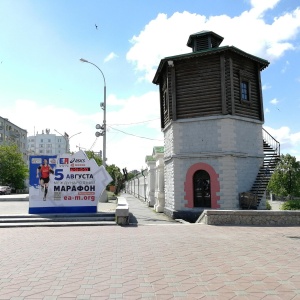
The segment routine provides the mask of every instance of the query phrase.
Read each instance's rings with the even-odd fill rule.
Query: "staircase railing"
[[[273,148],[276,155],[280,156],[280,143],[268,132],[263,128],[262,127],[263,131],[263,139],[267,144]]]
[[[271,158],[268,163],[268,165],[263,167],[264,171],[263,175],[260,179],[258,187],[256,189],[256,193],[255,191],[254,195],[257,199],[259,205],[260,199],[258,199],[258,194],[263,183],[265,178],[270,176],[271,175],[270,173],[271,167],[276,157],[277,159],[280,155],[280,143],[270,134],[263,128],[263,140],[274,150],[274,154]]]

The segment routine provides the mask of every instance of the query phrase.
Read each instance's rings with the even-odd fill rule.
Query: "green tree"
[[[112,185],[117,187],[117,191],[119,191],[122,185],[123,181],[123,176],[120,170],[121,169],[113,164],[111,165],[107,165],[106,168],[107,172],[109,173],[113,180],[109,185]],[[101,158],[96,154],[92,151],[85,151],[86,154],[89,159],[95,159],[95,160],[98,165],[99,166],[103,165],[103,162]]]
[[[90,151],[85,151],[86,154],[89,159],[94,159],[98,165],[99,166],[101,166],[103,163],[101,157],[98,155],[94,153],[96,152]]]
[[[281,155],[280,161],[277,165],[268,185],[268,191],[272,192],[279,196],[289,197],[287,198],[292,200],[293,196],[300,196],[300,162],[297,161],[295,157],[294,157],[289,154]]]
[[[118,186],[119,182],[122,181],[123,177],[123,175],[120,170],[121,169],[113,164],[111,165],[107,165],[106,171],[107,170],[108,174],[109,173],[113,180],[110,184],[111,185]]]
[[[28,176],[28,168],[24,161],[23,162],[22,154],[18,149],[17,145],[14,144],[10,145],[0,145],[0,185],[9,185],[16,189],[23,189],[25,180]]]

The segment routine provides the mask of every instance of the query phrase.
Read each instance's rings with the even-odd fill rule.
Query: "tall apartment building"
[[[20,151],[23,155],[24,162],[25,161],[27,161],[27,130],[23,129],[9,121],[7,118],[4,118],[0,116],[0,145],[9,144],[13,143],[17,145],[18,146]]]
[[[29,155],[58,155],[69,152],[68,135],[63,136],[50,133],[50,129],[45,129],[47,130],[42,130],[42,133],[38,133],[33,136],[29,136],[27,140],[28,142],[28,149]]]

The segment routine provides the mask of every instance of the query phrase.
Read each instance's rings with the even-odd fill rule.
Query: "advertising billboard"
[[[30,156],[29,202],[29,214],[58,213],[93,213],[97,212],[97,207],[99,199],[106,186],[112,179],[103,166],[99,167],[94,159],[89,160],[84,151],[80,151],[74,154],[65,154],[58,156]]]

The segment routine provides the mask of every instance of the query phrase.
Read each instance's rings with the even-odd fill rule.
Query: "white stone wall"
[[[146,201],[148,200],[146,190],[147,192],[147,182],[149,174],[148,173],[146,169],[144,172],[144,176],[140,173],[130,180],[126,181],[125,184],[125,191],[135,196],[135,197],[140,199]]]
[[[214,139],[212,139],[212,133],[216,137],[217,128],[217,124],[214,118],[208,117],[203,120],[197,118],[183,121],[181,120],[171,124],[170,126],[165,129],[164,134],[165,134],[164,141],[165,149],[164,147],[165,154],[165,158],[174,155],[179,154],[199,154],[199,152],[205,152],[218,151],[218,145]]]
[[[165,167],[164,170],[165,174],[164,179],[165,179],[164,183],[165,187],[165,207],[167,207],[172,210],[174,209],[175,201],[174,195],[175,195],[174,191],[175,189],[175,185],[174,176],[175,172],[174,161],[170,161],[170,162],[165,163]]]
[[[211,117],[177,121],[168,126],[164,131],[165,137],[165,207],[171,210],[185,210],[185,196],[184,185],[186,178],[187,170],[194,164],[201,162],[211,165],[219,176],[220,190],[220,200],[218,203],[222,209],[237,209],[239,206],[239,193],[250,190],[258,172],[260,166],[263,162],[262,122],[231,116],[218,116]]]
[[[138,180],[138,198],[140,198],[142,200],[147,201],[147,192],[146,194],[147,188],[147,171],[144,171],[144,175],[140,174],[139,173]]]
[[[218,160],[214,158],[209,157],[187,158],[183,159],[175,158],[165,162],[165,207],[171,211],[176,210],[190,210],[186,207],[187,201],[185,198],[185,186],[186,174],[190,166],[201,162],[206,163],[212,166],[218,174],[219,166]]]

